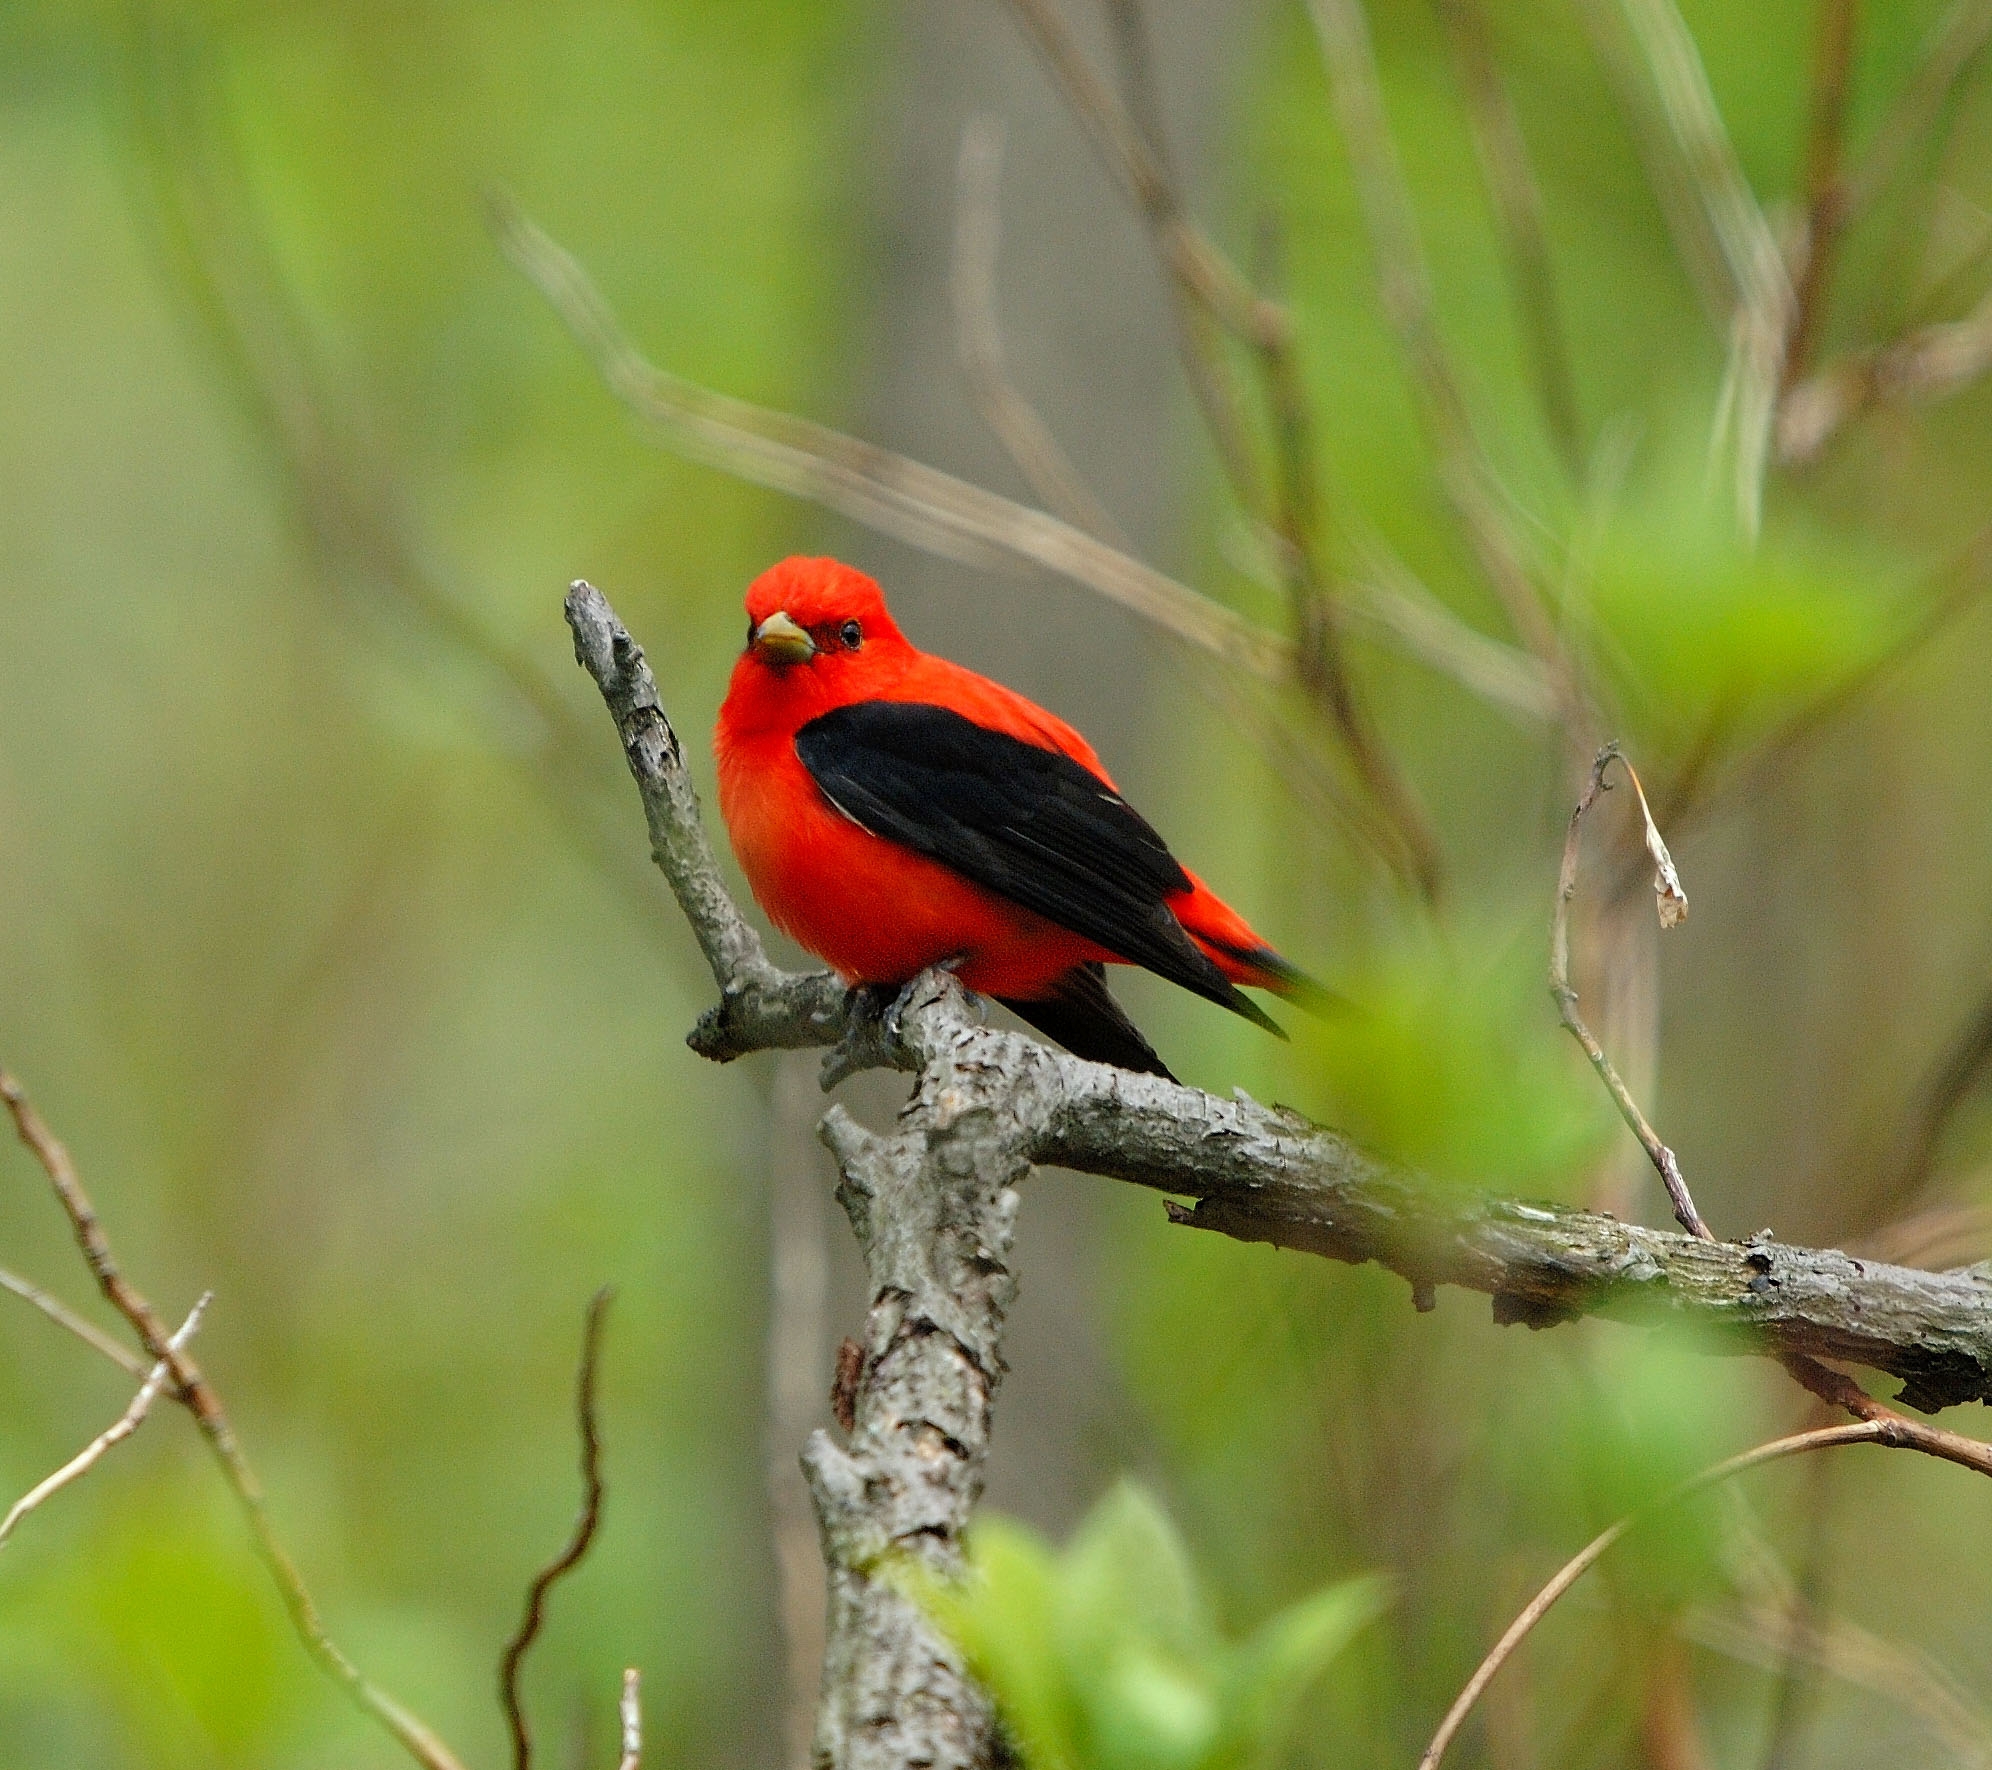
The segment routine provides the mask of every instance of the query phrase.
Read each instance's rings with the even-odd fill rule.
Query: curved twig
[[[1276,680],[1292,678],[1293,647],[1231,610],[1072,525],[902,456],[809,421],[710,391],[656,367],[641,356],[578,262],[506,199],[492,199],[493,222],[502,249],[566,323],[616,397],[677,451],[744,479],[813,501],[927,551],[984,567],[1035,566],[1101,594],[1185,641],[1253,673]]]
[[[270,1519],[266,1496],[236,1437],[220,1398],[184,1347],[177,1346],[151,1305],[120,1271],[105,1232],[66,1148],[38,1115],[16,1078],[0,1067],[0,1096],[21,1139],[46,1173],[84,1257],[106,1297],[131,1326],[148,1353],[170,1369],[176,1399],[189,1410],[212,1451],[248,1523],[254,1548],[276,1586],[296,1634],[309,1655],[361,1711],[380,1723],[425,1770],[464,1770],[459,1760],[429,1726],[366,1678],[328,1635],[310,1593]]]
[[[1573,484],[1582,482],[1585,463],[1579,405],[1549,251],[1541,194],[1518,115],[1501,74],[1490,19],[1481,0],[1437,0],[1436,9],[1451,44],[1466,108],[1535,376],[1545,427]]]
[[[994,285],[1001,231],[999,185],[1005,133],[1000,118],[978,113],[964,125],[957,162],[956,214],[950,280],[958,357],[979,412],[1036,493],[1059,518],[1125,552],[1132,551],[1126,537],[1084,481],[1045,421],[1009,378],[995,302]]]
[[[167,1361],[156,1362],[123,1414],[76,1455],[19,1499],[0,1522],[0,1545],[5,1543],[22,1518],[89,1471],[114,1446],[137,1431],[171,1374]],[[196,1330],[212,1295],[205,1292],[167,1344],[176,1349],[184,1345]]]
[[[1582,1048],[1629,1128],[1637,1137],[1663,1182],[1677,1219],[1688,1233],[1704,1241],[1713,1239],[1690,1194],[1674,1152],[1662,1142],[1577,1009],[1577,993],[1570,981],[1569,918],[1576,887],[1581,821],[1601,791],[1608,790],[1604,777],[1611,763],[1618,761],[1633,785],[1644,821],[1648,850],[1655,863],[1655,886],[1663,928],[1686,915],[1686,901],[1637,777],[1615,742],[1597,752],[1587,786],[1571,814],[1561,865],[1552,924],[1550,989],[1562,1024]]]
[[[1385,112],[1367,19],[1359,0],[1310,0],[1309,7],[1327,74],[1340,135],[1350,158],[1384,312],[1412,378],[1446,498],[1452,506],[1477,563],[1521,642],[1540,660],[1557,689],[1570,742],[1588,746],[1589,714],[1576,670],[1528,569],[1524,552],[1508,523],[1438,322],[1413,209]]]
[[[0,1286],[33,1305],[52,1321],[74,1335],[101,1355],[141,1380],[148,1374],[147,1362],[117,1343],[100,1329],[41,1288],[9,1271],[0,1268]]]
[[[1860,1443],[1901,1444],[1887,1420],[1868,1420],[1793,1435],[1764,1444],[1714,1465],[1683,1482],[1648,1509],[1619,1520],[1598,1535],[1563,1566],[1517,1616],[1481,1662],[1441,1722],[1419,1763],[1418,1770],[1435,1770],[1457,1732],[1497,1673],[1547,1612],[1627,1532],[1695,1494],[1747,1470],[1810,1451]],[[1992,1475],[1992,1459],[1967,1465]]]
[[[613,1290],[605,1286],[592,1296],[587,1311],[577,1385],[576,1403],[583,1493],[582,1505],[565,1548],[531,1581],[519,1627],[506,1646],[499,1665],[499,1691],[512,1742],[514,1770],[530,1770],[531,1742],[520,1686],[523,1659],[543,1627],[546,1600],[554,1585],[582,1562],[598,1531],[605,1488],[601,1465],[601,1445],[597,1415],[597,1383],[603,1330]],[[633,1697],[631,1684],[626,1681],[624,1703],[625,1726]]]

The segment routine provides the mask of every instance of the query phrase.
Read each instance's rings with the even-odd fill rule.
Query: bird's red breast
[[[772,567],[748,588],[748,644],[736,664],[715,733],[721,811],[735,852],[757,900],[777,926],[853,983],[900,984],[931,964],[952,963],[966,986],[1014,1004],[1069,995],[1079,967],[1138,962],[1263,1019],[1230,984],[1288,990],[1302,980],[1229,906],[1182,868],[1121,796],[1092,747],[1066,722],[998,683],[912,646],[892,620],[876,582],[837,560],[795,558]]]

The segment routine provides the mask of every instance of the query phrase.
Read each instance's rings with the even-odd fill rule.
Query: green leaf
[[[1125,1644],[1114,1654],[1103,1675],[1086,1693],[1091,1742],[1088,1763],[1100,1770],[1195,1770],[1207,1761],[1220,1736],[1225,1720],[1210,1670],[1142,1644]]]
[[[894,1579],[959,1646],[969,1666],[996,1699],[1008,1727],[1033,1770],[1075,1770],[1083,1762],[1080,1721],[1066,1664],[1059,1650],[1057,1621],[1062,1601],[1059,1566],[1050,1548],[1030,1529],[997,1515],[977,1523],[969,1547],[969,1570],[963,1579],[947,1582],[910,1560],[895,1569]]]
[[[1907,606],[1899,568],[1867,547],[1854,548],[1799,531],[1767,534],[1751,548],[1699,498],[1683,497],[1628,514],[1606,531],[1593,558],[1588,595],[1598,658],[1648,760],[1678,760],[1702,746],[1740,747],[1873,663],[1902,637]]]
[[[1298,1700],[1356,1634],[1380,1614],[1389,1600],[1389,1582],[1371,1575],[1332,1585],[1278,1612],[1232,1652],[1226,1671],[1225,1708],[1229,1740],[1240,1763],[1264,1758],[1281,1743]]]
[[[1295,1699],[1383,1602],[1381,1582],[1365,1579],[1337,1584],[1283,1611],[1242,1644],[1226,1644],[1211,1619],[1182,1538],[1152,1495],[1123,1481],[1092,1510],[1062,1554],[1055,1556],[1035,1533],[1002,1518],[983,1519],[970,1536],[967,1574],[949,1582],[908,1561],[890,1575],[959,1646],[971,1670],[984,1683],[1031,1770],[1239,1770],[1265,1760],[1288,1722]]]
[[[1293,1027],[1296,1052],[1308,1066],[1310,1085],[1296,1103],[1312,1117],[1344,1129],[1360,1142],[1438,1183],[1563,1196],[1614,1132],[1608,1100],[1578,1062],[1549,1005],[1543,911],[1533,903],[1512,916],[1465,919],[1449,936],[1425,925],[1405,927],[1394,939],[1376,942],[1337,981],[1358,1008]]]
[[[1173,1525],[1152,1496],[1133,1482],[1122,1481],[1093,1508],[1065,1552],[1061,1572],[1061,1631],[1076,1656],[1099,1657],[1138,1623],[1143,1635],[1184,1654],[1206,1652],[1216,1641],[1186,1549]]]

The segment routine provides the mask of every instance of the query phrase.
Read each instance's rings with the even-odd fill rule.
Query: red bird
[[[1315,987],[1170,854],[1163,840],[1122,798],[1088,742],[1060,719],[993,681],[914,647],[897,628],[873,579],[833,559],[789,558],[762,574],[747,590],[748,635],[715,728],[720,804],[735,853],[758,901],[775,924],[853,984],[902,985],[928,966],[948,964],[966,986],[996,999],[1079,1056],[1167,1077],[1168,1069],[1108,992],[1107,963],[1139,964],[1278,1033],[1280,1029],[1237,985],[1305,996]]]

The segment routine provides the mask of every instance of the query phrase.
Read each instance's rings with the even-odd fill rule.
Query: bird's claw
[[[840,1041],[824,1058],[819,1082],[826,1093],[862,1069],[903,1065],[904,1018],[927,997],[923,988],[929,973],[923,972],[899,987],[888,984],[857,984],[849,990],[846,1000],[846,1029]],[[962,961],[951,958],[931,968],[954,975]],[[984,1012],[980,1000],[968,991],[979,1017]]]
[[[884,1009],[881,1021],[881,1029],[886,1042],[894,1047],[901,1042],[904,1017],[914,1004],[915,994],[923,980],[923,974],[910,980],[896,991]]]
[[[819,1078],[822,1091],[829,1092],[850,1076],[878,1065],[898,1040],[900,1003],[906,992],[889,985],[861,984],[852,986],[846,996],[846,1027],[840,1040],[824,1057]]]

